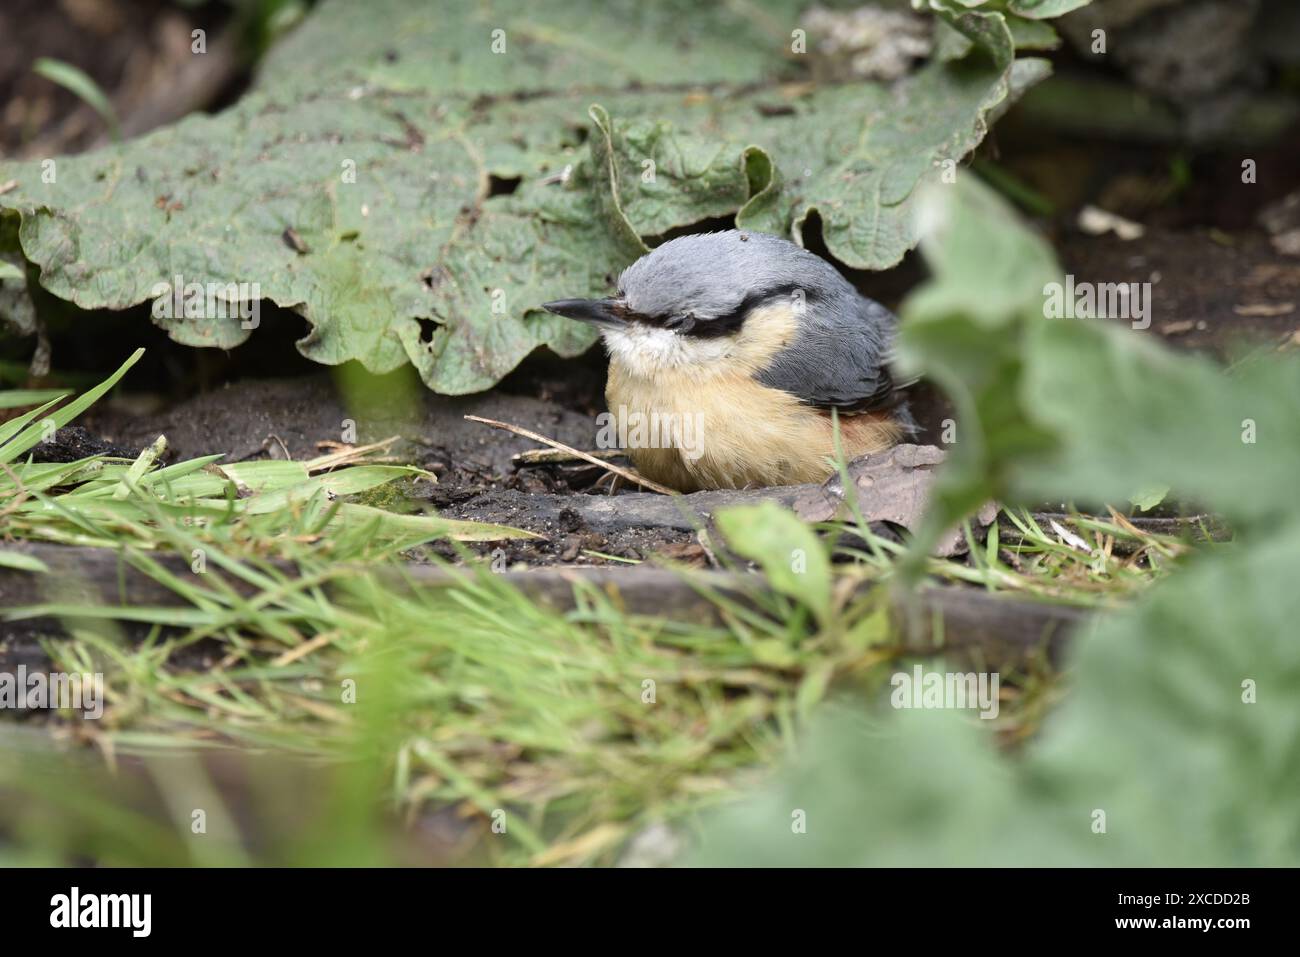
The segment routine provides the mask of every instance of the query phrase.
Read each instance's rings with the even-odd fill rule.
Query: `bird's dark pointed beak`
[[[555,314],[576,320],[601,325],[623,325],[627,320],[626,305],[621,299],[607,298],[598,300],[572,299],[554,301],[542,304],[542,308]]]

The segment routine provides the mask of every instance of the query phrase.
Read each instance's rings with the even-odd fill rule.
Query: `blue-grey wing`
[[[859,296],[852,307],[833,310],[821,303],[809,303],[797,336],[757,378],[762,384],[791,393],[809,405],[849,413],[891,408],[902,402],[899,387],[887,367],[897,320],[888,309],[871,300]]]

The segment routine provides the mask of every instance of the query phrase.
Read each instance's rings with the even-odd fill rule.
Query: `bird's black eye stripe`
[[[817,300],[815,294],[795,284],[784,284],[750,293],[730,313],[707,319],[701,319],[692,314],[686,313],[653,316],[629,313],[627,317],[641,323],[673,331],[681,335],[699,338],[716,338],[730,334],[739,330],[749,312],[760,305],[773,304],[783,299],[795,302],[798,294],[802,292],[804,304]]]
[[[732,312],[708,320],[696,321],[691,325],[680,330],[684,334],[701,338],[712,338],[727,335],[739,330],[749,312],[760,305],[769,304],[785,299],[793,302],[797,294],[803,292],[804,304],[814,301],[815,297],[812,292],[794,284],[785,284],[749,293]]]

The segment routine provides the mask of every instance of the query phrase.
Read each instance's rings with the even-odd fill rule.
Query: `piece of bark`
[[[652,493],[633,492],[616,495],[588,495],[533,493],[516,490],[486,490],[464,500],[441,506],[440,512],[443,516],[512,525],[545,534],[558,523],[562,512],[572,511],[582,518],[585,527],[597,532],[612,533],[638,528],[650,528],[689,531],[707,527],[716,511],[729,506],[755,504],[770,500],[791,508],[798,493],[816,486],[789,486],[762,489],[700,492],[669,497]]]
[[[934,479],[934,469],[944,461],[945,453],[937,447],[903,444],[856,459],[848,465],[848,473],[856,488],[858,505],[863,517],[869,522],[888,522],[911,530],[918,526],[927,507]],[[837,473],[820,486],[809,486],[795,497],[794,511],[808,522],[820,522],[853,519],[855,515],[845,497],[841,478]],[[948,531],[935,546],[934,555],[946,557],[965,551],[965,539],[960,527]],[[971,519],[983,528],[995,520],[999,508],[989,502]]]

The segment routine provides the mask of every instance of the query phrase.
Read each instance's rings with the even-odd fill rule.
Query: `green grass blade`
[[[53,58],[41,57],[35,63],[32,68],[34,72],[72,92],[93,108],[105,122],[109,130],[110,136],[114,142],[121,142],[121,131],[116,113],[109,99],[91,77],[75,66]]]
[[[49,416],[57,428],[68,424],[110,390],[139,359],[144,354],[144,348],[139,348],[131,355],[114,374],[103,382],[64,405]],[[44,439],[44,429],[37,425],[27,427],[0,448],[0,463],[9,464]]]

